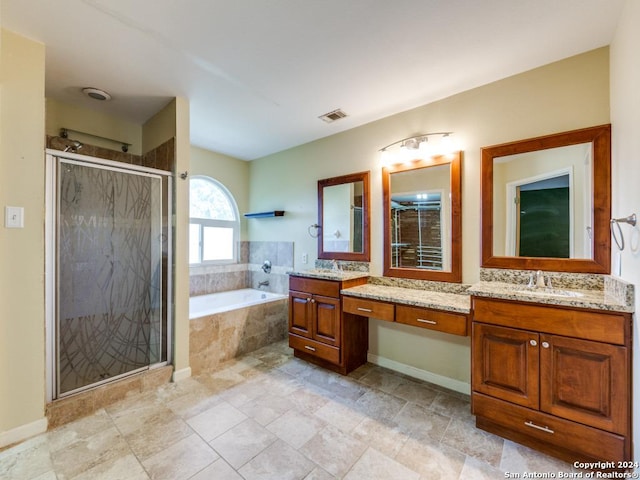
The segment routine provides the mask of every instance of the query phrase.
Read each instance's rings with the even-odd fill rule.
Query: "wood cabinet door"
[[[538,409],[539,403],[539,359],[538,334],[527,331],[495,326],[474,322],[473,327],[472,354],[472,385],[474,391],[482,393],[533,409]]]
[[[540,409],[551,414],[609,431],[625,435],[629,433],[629,407],[630,392],[627,348],[603,343],[543,334],[540,338],[540,368],[541,374]]]
[[[312,338],[313,333],[312,320],[312,314],[311,305],[312,295],[303,292],[293,291],[289,291],[289,332],[308,338]]]
[[[313,336],[316,340],[332,346],[340,346],[341,320],[341,308],[340,299],[315,295],[311,300],[312,308],[314,312],[314,332]]]

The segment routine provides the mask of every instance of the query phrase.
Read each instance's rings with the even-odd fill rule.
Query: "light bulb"
[[[445,134],[442,138],[440,144],[441,142],[442,153],[445,154],[453,152],[455,146],[450,134]]]

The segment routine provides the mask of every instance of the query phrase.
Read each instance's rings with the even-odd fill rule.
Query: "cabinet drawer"
[[[343,311],[345,312],[392,322],[394,321],[394,304],[359,298],[345,296],[342,301],[343,303]]]
[[[452,334],[464,336],[468,335],[467,320],[467,315],[446,312],[416,307],[412,307],[401,305],[396,305],[396,322],[405,324],[439,331]]]
[[[629,324],[626,314],[619,313],[579,310],[557,306],[546,306],[515,302],[511,301],[472,297],[473,320],[493,324],[585,339],[623,345],[625,344],[625,334]]]
[[[291,276],[289,280],[289,289],[302,292],[319,295],[339,298],[340,294],[340,282],[302,277]]]
[[[591,458],[607,461],[617,461],[626,460],[624,437],[519,406],[474,392],[472,396],[472,413],[477,416],[485,418],[504,427],[512,432],[563,448],[567,448]]]
[[[317,357],[337,365],[340,363],[340,349],[336,347],[331,346],[306,338],[289,333],[289,346],[294,349],[298,350],[307,354],[313,355]]]

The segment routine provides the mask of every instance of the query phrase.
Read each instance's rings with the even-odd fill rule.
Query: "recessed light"
[[[87,87],[82,89],[83,93],[93,99],[103,101],[107,101],[112,98],[110,94],[102,90],[95,88]]]

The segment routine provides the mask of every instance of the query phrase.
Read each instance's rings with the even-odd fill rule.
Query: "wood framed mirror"
[[[437,156],[425,160],[417,160],[407,163],[384,167],[382,175],[383,184],[384,236],[384,276],[448,282],[462,282],[462,273],[461,168],[462,152]]]
[[[610,270],[610,244],[609,221],[611,217],[611,125],[602,125],[482,148],[481,172],[482,224],[482,267],[497,268],[609,274]]]
[[[370,187],[369,183],[370,173],[366,171],[342,176],[318,180],[318,223],[319,227],[318,244],[318,259],[329,259],[366,262],[370,261]]]

